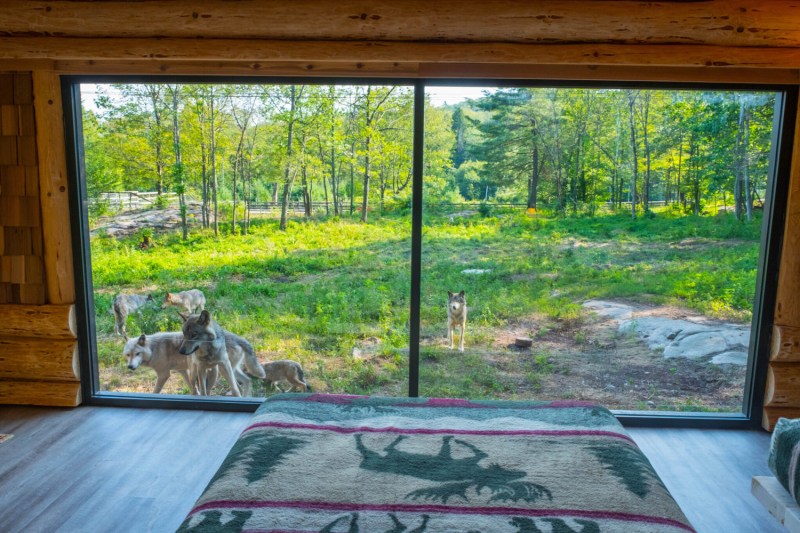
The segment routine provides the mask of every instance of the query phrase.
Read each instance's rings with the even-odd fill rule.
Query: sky
[[[426,91],[430,98],[432,105],[437,106],[456,104],[467,99],[472,99],[482,97],[485,91],[493,92],[497,88],[479,87],[473,87],[451,86],[447,87],[427,86]],[[98,85],[90,84],[82,84],[81,89],[83,97],[83,104],[90,110],[97,111],[94,100],[98,92]],[[115,93],[114,89],[106,85],[101,90],[113,98]]]

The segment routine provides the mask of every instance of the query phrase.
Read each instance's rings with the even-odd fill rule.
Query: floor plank
[[[0,532],[168,532],[176,530],[250,418],[250,414],[236,413],[85,407],[70,410],[27,407],[0,407],[0,433],[12,433],[16,437],[0,445]],[[629,433],[640,446],[699,533],[781,533],[783,529],[749,492],[752,475],[769,475],[766,460],[770,434],[758,431],[630,428]]]
[[[751,481],[753,475],[770,475],[767,463],[770,435],[762,431],[630,428],[628,432],[646,455],[698,533],[786,533],[783,528],[750,493]]]

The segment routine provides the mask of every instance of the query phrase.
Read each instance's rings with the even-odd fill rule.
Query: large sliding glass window
[[[95,346],[98,392],[193,394],[194,386],[179,376],[192,359],[175,351],[175,339],[180,343],[184,315],[206,310],[217,324],[249,342],[260,365],[280,361],[263,368],[283,391],[301,379],[317,392],[405,395],[408,389],[408,315],[413,92],[407,85],[114,83],[81,85],[82,139],[87,197]],[[268,380],[252,379],[248,396],[261,397],[278,392]],[[233,389],[222,374],[208,393],[213,396],[231,396]],[[246,357],[239,364],[244,375],[258,376]],[[227,339],[228,352],[236,354],[236,340]],[[294,372],[295,363],[303,369],[302,377]],[[159,388],[169,369],[174,374]],[[238,386],[246,392],[244,376]]]
[[[226,405],[256,405],[230,401],[237,389],[257,399],[290,388],[334,393],[496,399],[592,401],[632,416],[699,416],[748,422],[759,405],[774,288],[765,273],[776,268],[793,119],[785,110],[796,94],[777,87],[693,87],[486,83],[482,85],[370,80],[294,80],[290,82],[130,79],[76,79],[65,82],[75,150],[79,284],[85,289],[83,340],[92,401],[134,403],[140,398],[207,405],[214,398]],[[238,354],[230,337],[227,350],[240,370],[234,388],[221,370],[187,381],[180,374],[193,369],[192,358],[180,354],[184,320],[209,318],[253,346],[252,356]],[[156,361],[154,349],[170,352],[169,363]],[[208,384],[208,397],[200,397],[199,379]]]

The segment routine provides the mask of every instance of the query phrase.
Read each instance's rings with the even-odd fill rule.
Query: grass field
[[[732,216],[680,216],[664,211],[632,221],[627,214],[576,218],[533,216],[511,212],[486,217],[477,212],[456,216],[425,216],[423,235],[421,330],[421,393],[430,396],[486,398],[536,398],[558,367],[546,342],[536,343],[529,354],[510,363],[504,339],[512,332],[528,334],[536,340],[568,331],[572,342],[580,345],[582,327],[589,319],[580,304],[587,299],[616,299],[644,304],[680,306],[714,318],[744,323],[751,319],[761,222],[741,223]],[[156,246],[141,251],[138,236],[118,239],[100,234],[90,240],[102,389],[151,392],[155,377],[149,370],[128,371],[121,356],[122,340],[114,336],[111,303],[117,292],[151,293],[159,302],[166,292],[198,288],[206,293],[208,311],[226,328],[250,339],[262,361],[289,358],[301,362],[313,387],[318,391],[403,395],[407,393],[411,221],[409,215],[374,216],[368,225],[349,218],[294,219],[282,233],[273,219],[257,219],[248,236],[214,236],[196,229],[185,243],[175,234],[155,235]],[[469,313],[466,353],[460,354],[446,349],[445,309],[447,290],[466,290]],[[180,320],[175,312],[155,305],[128,319],[129,333],[180,330]],[[705,404],[702,396],[688,398],[688,407],[717,409],[725,405]],[[188,393],[181,380],[173,376],[164,392]],[[681,408],[674,403],[655,406],[661,409]],[[482,274],[464,274],[466,269],[481,269]],[[258,396],[270,392],[257,388]]]

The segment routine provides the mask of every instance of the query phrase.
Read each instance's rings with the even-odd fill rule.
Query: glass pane
[[[250,396],[273,395],[272,377],[283,390],[306,383],[319,392],[407,395],[411,165],[413,93],[407,86],[309,85],[131,84],[127,85],[82,85],[83,137],[91,232],[90,242],[100,389],[104,391],[151,393],[157,389],[159,364],[164,378],[174,368],[161,393],[191,394],[199,381],[188,384],[176,370],[186,369],[193,359],[178,352],[196,349],[195,356],[220,347],[207,336],[205,309],[216,324],[248,341],[228,336],[225,345],[241,388],[252,378]],[[206,369],[203,379],[213,396],[235,394],[223,363]],[[198,335],[199,344],[183,339],[183,319],[178,313],[192,313],[185,331]],[[114,301],[120,314],[115,324]],[[254,379],[266,370],[266,379]]]
[[[750,336],[773,121],[775,93],[620,89],[427,87],[422,281],[420,394],[424,396],[594,401],[619,410],[741,412]],[[461,300],[467,301],[466,336],[460,350]],[[446,323],[455,327],[455,339],[450,343]]]

